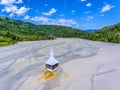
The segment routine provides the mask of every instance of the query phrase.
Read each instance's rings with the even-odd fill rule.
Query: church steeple
[[[51,40],[51,44],[50,53],[50,57],[54,57],[52,46],[52,42]]]
[[[52,45],[52,40],[51,42],[50,51],[50,55],[48,60],[46,62],[46,69],[50,71],[53,71],[57,69],[59,63],[54,56]]]

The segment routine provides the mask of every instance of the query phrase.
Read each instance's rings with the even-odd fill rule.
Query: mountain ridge
[[[113,25],[104,27],[101,29],[94,32],[87,32],[80,29],[77,29],[70,27],[58,25],[36,25],[32,23],[28,22],[24,22],[20,20],[16,20],[5,17],[1,17],[0,15],[0,46],[4,46],[11,45],[18,42],[19,41],[29,41],[40,40],[44,40],[52,38],[80,38],[87,39],[95,41],[111,42],[114,43],[120,43],[120,23]],[[50,37],[51,35],[55,37]]]
[[[49,39],[51,38],[47,35],[51,34],[55,37],[62,38],[60,37],[65,38],[70,38],[68,37],[77,38],[85,38],[85,37],[87,33],[81,30],[65,26],[55,25],[36,25],[32,23],[28,22],[24,22],[19,20],[10,19],[6,17],[0,17],[0,46],[9,45],[11,45],[19,41],[40,40],[44,40]]]

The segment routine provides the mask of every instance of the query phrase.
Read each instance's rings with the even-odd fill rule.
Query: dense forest
[[[36,25],[29,22],[22,22],[24,21],[10,19],[6,17],[0,17],[0,46],[12,45],[13,44],[19,41],[26,41],[39,40],[43,40],[50,39],[50,35],[52,35],[57,38],[57,37],[61,38],[60,37],[66,38],[70,37],[75,38],[85,38],[86,32],[82,31],[78,29],[76,29],[69,27],[57,25]]]
[[[55,36],[51,38],[81,38],[93,40],[98,41],[102,41],[116,43],[120,43],[120,23],[115,25],[110,26],[102,28],[101,30],[98,30],[95,32],[90,33],[82,31],[82,30],[77,29],[65,26],[55,25],[36,25],[29,22],[22,22],[24,21],[10,19],[6,17],[0,17],[0,46],[4,46],[11,45],[18,42],[19,41],[28,41],[39,40],[43,40],[50,39],[50,35]]]
[[[118,24],[110,26],[105,27],[95,32],[91,33],[88,35],[88,39],[98,41],[110,42],[115,43],[119,43],[120,45],[120,23],[118,23]]]

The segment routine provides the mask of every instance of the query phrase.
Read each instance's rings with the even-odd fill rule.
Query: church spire
[[[52,45],[52,39],[51,41],[51,46],[50,53],[50,57],[54,57],[54,55]]]
[[[54,56],[53,51],[52,44],[52,40],[51,43],[50,54],[49,58],[46,63],[46,64],[51,65],[51,66],[56,64],[59,63]]]

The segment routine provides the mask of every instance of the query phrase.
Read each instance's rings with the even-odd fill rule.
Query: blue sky
[[[37,24],[52,24],[63,25],[81,29],[99,29],[105,26],[107,26],[118,23],[120,22],[120,0],[0,0],[0,16],[4,16],[28,22],[31,22]]]

